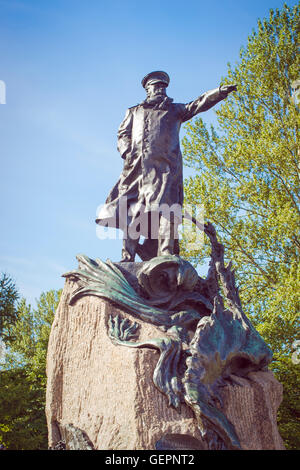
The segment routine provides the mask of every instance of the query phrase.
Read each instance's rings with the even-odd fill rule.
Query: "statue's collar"
[[[173,101],[173,99],[168,97],[165,97],[165,98],[157,100],[151,100],[147,99],[142,102],[141,102],[139,106],[142,106],[143,108],[162,109],[168,109],[168,108]]]

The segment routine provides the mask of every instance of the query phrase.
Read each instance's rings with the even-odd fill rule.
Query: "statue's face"
[[[152,97],[153,98],[159,96],[166,96],[166,85],[162,82],[158,82],[156,83],[155,83],[147,85],[146,89],[148,97]]]

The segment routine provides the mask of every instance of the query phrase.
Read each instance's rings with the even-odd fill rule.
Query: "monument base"
[[[90,449],[103,450],[206,449],[206,443],[202,440],[194,414],[187,405],[182,404],[180,412],[169,405],[167,397],[158,390],[153,382],[153,373],[160,354],[156,349],[134,349],[113,344],[107,333],[110,316],[117,314],[124,318],[132,318],[126,311],[107,300],[90,295],[79,298],[72,307],[69,303],[71,295],[78,286],[76,281],[67,278],[52,327],[48,346],[46,411],[50,448],[72,450]],[[250,372],[246,378],[235,377],[223,387],[221,395],[223,400],[222,411],[235,427],[242,449],[285,449],[277,429],[276,413],[282,398],[282,387],[270,371]],[[140,326],[140,341],[146,341],[156,336],[163,337],[164,333],[152,324],[134,319]]]

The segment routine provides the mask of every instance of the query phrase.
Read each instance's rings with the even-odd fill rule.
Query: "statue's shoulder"
[[[186,104],[182,103],[173,103],[173,107],[174,105],[177,109],[181,109],[185,108]]]
[[[130,107],[126,109],[125,116],[125,118],[123,119],[127,120],[132,117],[132,116],[134,113],[136,108],[138,108],[138,105],[136,105],[131,107]]]
[[[128,111],[133,111],[139,107],[140,105],[141,104],[136,104],[138,105],[135,105],[131,107],[128,108]]]
[[[175,113],[177,117],[181,119],[181,118],[184,113],[186,108],[186,104],[180,103],[173,103],[173,105],[174,115]]]

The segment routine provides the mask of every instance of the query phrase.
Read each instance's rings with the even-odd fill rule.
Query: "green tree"
[[[299,296],[300,270],[298,260],[300,243],[299,228],[300,215],[299,206],[299,102],[292,93],[299,78],[299,5],[292,8],[285,5],[282,10],[270,11],[269,18],[258,22],[257,30],[249,36],[247,45],[241,49],[239,62],[232,66],[228,63],[228,74],[223,83],[237,83],[238,91],[230,95],[216,111],[216,125],[206,126],[200,117],[186,125],[187,134],[183,141],[185,164],[195,170],[195,176],[185,180],[185,202],[189,204],[204,204],[206,218],[214,224],[225,247],[228,259],[233,260],[243,306],[246,312],[274,352],[274,360],[271,366],[278,379],[284,386],[284,398],[279,413],[279,429],[288,449],[300,448],[300,406],[296,391],[299,387],[299,366],[291,360],[294,340],[299,339]],[[196,264],[205,264],[209,251],[207,242],[201,249],[192,251],[182,240],[182,253]]]
[[[54,316],[60,297],[61,291],[52,290],[41,295],[37,303],[37,307],[33,309],[30,305],[27,305],[25,299],[21,300],[18,307],[18,317],[12,329],[13,338],[7,351],[4,370],[0,371],[0,443],[10,450],[30,450],[47,449],[47,431],[45,413],[46,367],[46,357],[48,340]]]
[[[13,326],[17,319],[17,315],[16,304],[19,298],[19,294],[15,283],[10,276],[5,273],[1,273],[0,280],[0,337],[5,341],[11,340],[11,330]]]

